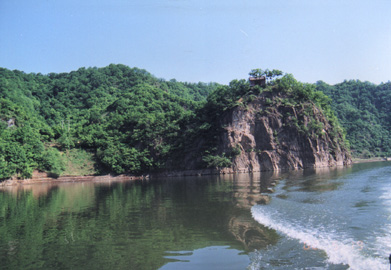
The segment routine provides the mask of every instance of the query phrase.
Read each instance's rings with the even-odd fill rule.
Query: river
[[[299,171],[286,173],[245,174],[95,183],[80,182],[72,183],[27,185],[0,190],[0,269],[162,269],[250,269],[389,269],[388,256],[391,251],[391,163],[387,162],[357,164],[347,168]]]

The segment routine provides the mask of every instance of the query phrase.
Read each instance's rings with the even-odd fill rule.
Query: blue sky
[[[207,82],[214,81],[226,84],[233,79],[247,78],[250,70],[254,68],[278,69],[292,74],[302,82],[314,82],[322,80],[333,85],[347,79],[357,79],[377,83],[391,81],[391,0],[268,0],[223,0],[85,0],[0,0],[0,67],[38,73],[67,72],[81,67],[104,66],[114,62],[145,69],[159,78],[193,82]]]

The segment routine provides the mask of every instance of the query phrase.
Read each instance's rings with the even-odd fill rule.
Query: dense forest
[[[320,90],[334,99],[332,105],[346,130],[353,150],[360,155],[376,155],[389,153],[390,145],[389,129],[391,117],[388,112],[387,101],[391,97],[390,84],[376,86],[368,83],[348,82],[333,86],[320,82],[315,85],[298,83],[291,75],[271,74],[266,88],[251,87],[246,80],[234,80],[228,85],[220,85],[216,83],[186,83],[156,78],[145,70],[119,65],[112,65],[102,68],[84,68],[68,73],[32,74],[0,68],[0,179],[6,179],[12,176],[28,179],[36,169],[49,172],[54,175],[74,174],[125,173],[140,174],[169,167],[176,162],[180,162],[182,153],[194,147],[191,143],[200,136],[207,138],[209,143],[205,144],[205,166],[212,164],[225,165],[229,164],[229,157],[213,157],[214,145],[218,130],[217,119],[228,109],[238,105],[245,106],[245,102],[270,87],[291,93],[295,103],[302,99],[311,100],[322,108],[328,118],[339,128],[338,120],[334,115],[330,106],[331,101]],[[278,75],[279,79],[272,79],[273,75]]]
[[[104,68],[82,68],[74,72],[57,74],[27,74],[0,68],[0,179],[4,179],[16,174],[23,178],[30,177],[34,169],[50,172],[54,175],[69,174],[85,174],[111,172],[120,174],[126,172],[139,173],[161,167],[173,149],[176,139],[187,121],[194,117],[195,110],[201,106],[210,92],[219,86],[214,83],[181,83],[174,80],[168,81],[156,78],[144,70],[120,65],[111,65]]]
[[[350,143],[353,156],[363,158],[368,158],[376,156],[391,156],[391,82],[384,83],[377,85],[367,82],[363,82],[356,80],[350,80],[332,86],[320,81],[316,83],[317,89],[323,92],[332,99],[331,105],[340,121],[346,132],[346,136]]]

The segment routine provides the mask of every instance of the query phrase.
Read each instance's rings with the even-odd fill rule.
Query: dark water
[[[185,178],[179,178],[98,184],[86,183],[66,183],[58,185],[34,185],[0,191],[0,269],[211,269],[349,269],[382,269],[387,266],[385,259],[391,248],[390,216],[391,212],[391,165],[384,163],[358,164],[351,168],[317,171],[309,170],[283,174],[271,173]],[[267,188],[274,180],[278,180],[274,193],[269,194]]]

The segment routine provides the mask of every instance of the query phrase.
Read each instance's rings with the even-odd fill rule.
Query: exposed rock
[[[15,120],[16,119],[12,118],[8,120],[7,123],[7,127],[9,128],[14,126],[15,124]]]
[[[329,122],[319,108],[310,102],[293,105],[283,101],[284,97],[269,93],[265,93],[243,106],[237,106],[225,113],[221,120],[221,132],[218,139],[217,151],[219,155],[232,153],[232,149],[240,149],[240,154],[232,157],[232,166],[224,170],[228,172],[244,172],[277,170],[294,170],[306,168],[313,168],[328,167],[351,164],[351,157],[348,149],[344,145],[344,140],[340,131]],[[192,152],[184,158],[186,168],[194,168],[194,164],[202,164],[202,157],[194,158],[196,153]],[[201,139],[196,147],[200,150]],[[191,159],[191,164],[186,162]]]

